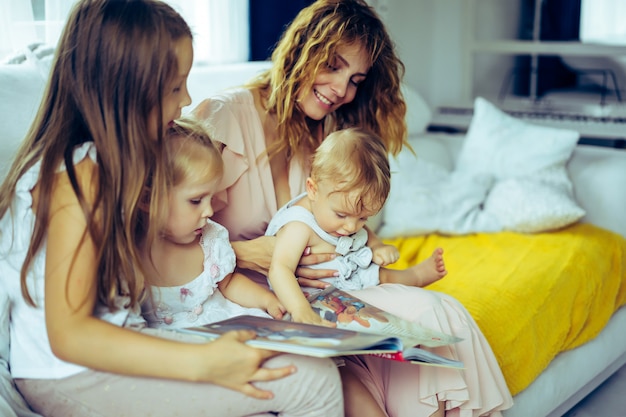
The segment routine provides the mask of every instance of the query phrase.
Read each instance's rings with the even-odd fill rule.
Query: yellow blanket
[[[454,236],[430,235],[385,240],[399,248],[401,256],[394,268],[404,268],[427,258],[436,247],[443,247],[448,276],[427,288],[452,295],[462,303],[474,317],[493,349],[512,394],[517,394],[529,385],[547,366],[558,353],[581,345],[593,338],[600,332],[614,312],[626,302],[626,238],[589,224],[577,224],[555,232],[528,235],[508,232]]]

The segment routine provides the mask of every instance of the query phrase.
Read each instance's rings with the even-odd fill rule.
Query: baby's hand
[[[321,326],[330,327],[336,327],[336,323],[323,319],[311,308],[307,308],[300,311],[295,311],[291,314],[292,316],[292,321],[295,322],[310,324]]]
[[[395,263],[399,258],[399,251],[395,246],[382,244],[378,246],[371,248],[373,253],[373,262],[381,266],[386,266],[390,264]]]
[[[268,314],[277,320],[281,320],[287,311],[283,305],[276,300],[276,304],[269,305],[266,310]]]
[[[282,319],[286,311],[285,307],[281,304],[277,297],[271,292],[272,296],[265,302],[265,309],[273,318],[278,320]]]

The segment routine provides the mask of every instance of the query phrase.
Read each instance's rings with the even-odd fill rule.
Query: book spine
[[[405,361],[403,354],[400,350],[397,352],[383,353],[379,352],[373,353],[368,353],[368,355],[397,361]]]

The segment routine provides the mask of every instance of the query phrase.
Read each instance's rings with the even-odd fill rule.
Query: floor
[[[624,366],[572,409],[566,413],[563,417],[626,417],[626,366]]]

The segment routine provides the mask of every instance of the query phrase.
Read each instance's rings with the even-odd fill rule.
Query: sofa
[[[432,110],[416,91],[405,85],[403,89],[408,109],[409,145],[393,161],[392,192],[381,214],[369,223],[387,242],[398,246],[402,255],[397,267],[403,267],[427,257],[436,246],[443,247],[449,275],[429,288],[454,295],[469,309],[491,344],[514,396],[515,405],[504,413],[506,417],[561,415],[626,362],[626,309],[621,308],[626,302],[626,150],[577,145],[577,133],[536,129],[531,125],[508,117],[485,99],[477,99],[474,119],[467,132],[452,134],[427,132]],[[0,141],[0,178],[8,171],[11,158],[32,121],[42,95],[51,60],[51,49],[41,45],[31,45],[0,66],[0,124],[4,128]],[[246,63],[192,68],[188,85],[193,102],[188,110],[212,93],[240,84],[268,66],[267,62]],[[13,388],[7,363],[9,317],[4,308],[0,310],[0,377],[0,416],[33,416],[19,395]],[[0,286],[0,306],[7,303]]]

